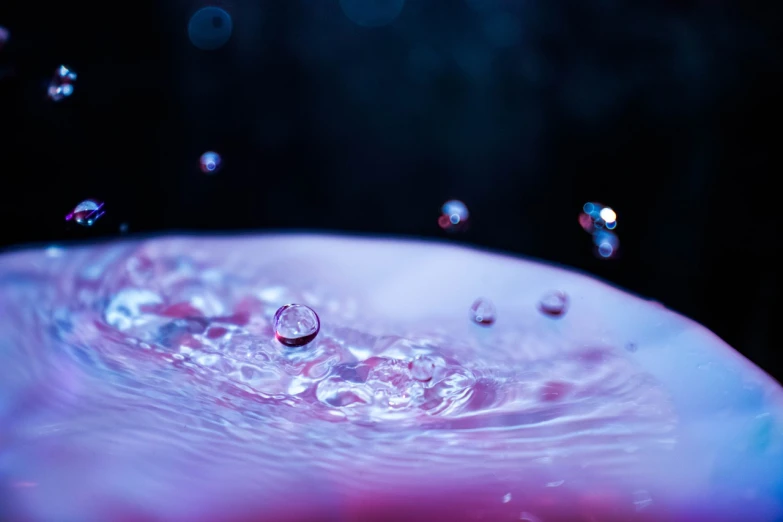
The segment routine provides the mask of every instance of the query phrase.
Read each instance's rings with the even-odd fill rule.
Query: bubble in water
[[[74,221],[78,224],[84,226],[92,226],[105,212],[103,211],[104,203],[98,200],[92,199],[87,199],[78,204],[65,218],[66,221]]]
[[[352,22],[365,27],[378,27],[387,25],[393,22],[400,14],[404,6],[405,0],[340,0],[340,5],[343,12]]]
[[[496,321],[496,311],[494,306],[488,299],[480,298],[475,301],[471,307],[472,318],[475,323],[484,326],[490,326]]]
[[[563,292],[555,291],[547,294],[539,301],[538,306],[539,311],[548,316],[554,318],[562,317],[566,313],[568,306],[568,296]]]
[[[275,314],[274,319],[275,336],[278,341],[284,345],[290,347],[301,347],[313,341],[318,334],[320,329],[320,321],[317,314],[310,308],[304,305],[296,304],[288,304],[279,308]]]
[[[413,378],[418,381],[425,382],[431,380],[434,374],[436,365],[434,360],[427,356],[419,356],[409,362],[408,367]]]
[[[231,36],[233,27],[232,20],[229,14],[221,8],[211,6],[202,8],[193,14],[188,24],[188,36],[193,45],[202,50],[214,50],[218,49],[227,43]]]
[[[449,231],[455,231],[464,230],[466,227],[468,222],[469,214],[467,207],[464,203],[458,200],[452,200],[445,202],[441,209],[441,215],[438,221],[439,226],[443,229]]]
[[[73,83],[77,78],[77,74],[66,67],[67,66],[62,65],[57,68],[49,85],[48,90],[48,97],[54,101],[59,101],[71,95],[74,89]]]
[[[214,174],[220,169],[222,162],[220,155],[215,152],[207,151],[201,155],[200,160],[200,167],[202,171],[207,174]]]
[[[10,38],[10,32],[5,28],[1,26],[0,27],[0,48],[1,50],[6,43],[7,43]]]

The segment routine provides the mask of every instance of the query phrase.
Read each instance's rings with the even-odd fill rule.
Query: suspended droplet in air
[[[566,313],[568,306],[568,296],[564,292],[556,291],[547,294],[539,301],[538,308],[540,312],[550,317],[555,318],[562,317]]]
[[[599,230],[593,235],[593,239],[595,246],[596,256],[602,259],[610,259],[616,257],[619,249],[619,238],[612,232],[604,230]]]
[[[488,300],[483,298],[480,298],[475,301],[471,307],[471,317],[475,323],[484,326],[491,326],[496,321],[496,313],[494,305]]]
[[[77,74],[66,67],[67,66],[62,65],[57,68],[49,85],[47,93],[49,98],[54,101],[59,101],[71,95],[74,89],[73,83],[77,78]]]
[[[319,332],[320,328],[320,321],[315,311],[305,305],[295,304],[288,304],[279,308],[275,314],[273,322],[275,331],[275,336],[278,341],[284,345],[290,347],[300,347],[309,343],[315,339]]]
[[[233,28],[232,20],[230,15],[222,9],[210,6],[202,8],[193,14],[188,24],[188,36],[193,45],[202,50],[214,50],[218,49],[227,43],[231,36]]]
[[[90,227],[105,213],[103,209],[104,203],[98,200],[92,199],[87,199],[78,204],[65,218],[66,221],[73,221],[80,225]]]
[[[467,207],[464,203],[458,200],[451,200],[444,203],[441,209],[441,215],[438,221],[439,226],[443,229],[451,232],[464,230],[467,226],[469,215]]]
[[[340,0],[340,6],[346,17],[358,25],[366,27],[378,27],[387,25],[393,22],[400,14],[405,4],[405,0]]]
[[[201,155],[200,160],[200,167],[202,171],[207,174],[213,174],[220,170],[222,162],[220,155],[215,152],[209,151]]]

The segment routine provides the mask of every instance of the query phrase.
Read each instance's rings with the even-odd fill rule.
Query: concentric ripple
[[[0,413],[4,448],[0,462],[9,513],[34,520],[154,519],[246,519],[261,509],[276,513],[270,520],[358,520],[412,509],[429,521],[436,512],[460,519],[482,513],[494,520],[515,520],[522,511],[553,521],[564,510],[589,516],[643,516],[631,499],[656,488],[661,462],[672,462],[678,443],[679,418],[672,397],[659,380],[635,363],[623,345],[600,341],[601,337],[560,331],[530,306],[529,317],[500,313],[497,331],[474,325],[463,313],[447,319],[407,319],[380,314],[344,272],[300,254],[300,244],[265,257],[260,247],[255,257],[233,247],[207,248],[197,240],[163,239],[142,242],[14,254],[0,260],[1,328]],[[291,347],[277,342],[272,322],[277,309],[291,302],[315,309],[321,319],[321,332],[305,347]],[[436,500],[444,491],[471,492],[449,505]]]

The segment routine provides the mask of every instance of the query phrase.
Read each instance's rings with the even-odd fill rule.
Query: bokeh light
[[[231,36],[233,28],[232,20],[229,14],[225,11],[217,7],[204,7],[192,15],[188,24],[188,36],[192,44],[199,49],[207,51],[219,49],[227,43]]]
[[[441,228],[448,231],[459,231],[463,230],[467,227],[469,216],[469,212],[467,206],[462,202],[458,200],[449,200],[441,207],[441,215],[438,220],[438,223]]]
[[[401,13],[406,0],[340,0],[340,6],[346,17],[358,25],[366,27],[379,27],[387,25],[393,22]]]
[[[211,151],[207,151],[201,155],[200,160],[200,167],[202,171],[206,174],[213,174],[219,171],[222,165],[222,160],[219,154],[215,152]]]
[[[593,241],[595,245],[597,258],[606,259],[611,259],[617,256],[620,244],[619,243],[619,239],[615,233],[605,230],[598,230],[593,236]]]
[[[73,93],[74,89],[73,83],[77,78],[77,74],[64,65],[60,65],[56,70],[49,85],[47,92],[48,97],[54,101],[60,101]]]
[[[9,41],[10,37],[10,32],[5,28],[1,26],[0,27],[0,49],[2,49],[5,44]]]

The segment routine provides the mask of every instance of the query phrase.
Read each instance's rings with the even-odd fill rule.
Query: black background
[[[750,3],[710,1],[592,2],[484,0],[481,11],[463,0],[410,0],[393,25],[369,30],[346,19],[337,0],[259,0],[215,3],[233,15],[232,39],[220,51],[201,51],[188,42],[187,20],[203,3],[185,1],[117,3],[4,0],[0,5],[0,24],[11,30],[11,39],[0,53],[0,153],[2,246],[117,235],[120,222],[141,233],[180,229],[208,230],[301,229],[442,237],[437,221],[440,205],[449,198],[465,200],[471,212],[471,228],[457,240],[574,266],[656,300],[706,325],[775,377],[783,380],[772,309],[778,296],[781,90],[780,2]],[[593,258],[590,239],[576,222],[585,201],[606,202],[618,212],[622,257],[607,262]],[[63,215],[87,196],[106,200],[107,216],[93,229],[66,229]],[[73,96],[56,104],[46,98],[47,83],[61,62],[79,73]],[[221,173],[208,177],[199,171],[198,155],[209,149],[220,152],[224,162]],[[498,20],[517,29],[515,41],[498,42],[489,24]]]

